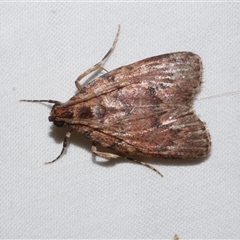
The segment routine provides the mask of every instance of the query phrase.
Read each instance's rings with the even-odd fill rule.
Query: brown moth
[[[32,102],[46,102],[54,104],[48,119],[58,127],[67,126],[70,130],[65,137],[62,150],[59,156],[49,163],[56,161],[62,154],[67,145],[67,141],[73,130],[80,132],[92,141],[92,151],[99,156],[109,159],[123,157],[147,166],[161,175],[159,171],[145,162],[130,158],[129,155],[138,155],[157,158],[182,159],[187,159],[191,160],[206,157],[211,147],[210,135],[206,129],[205,123],[200,120],[191,107],[193,99],[201,84],[202,76],[202,63],[199,56],[190,52],[177,52],[151,57],[113,70],[104,74],[83,87],[79,82],[90,73],[102,67],[104,62],[116,45],[120,29],[120,26],[115,39],[111,48],[101,61],[80,75],[75,83],[79,92],[65,103],[53,100],[20,100]],[[97,144],[115,150],[117,154],[97,151]]]

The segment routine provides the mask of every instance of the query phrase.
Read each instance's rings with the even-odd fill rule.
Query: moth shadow
[[[210,153],[208,157],[197,159],[172,159],[154,158],[143,156],[133,155],[129,155],[125,156],[127,157],[151,164],[157,165],[176,166],[188,166],[201,164],[203,162],[207,160],[210,155]],[[107,167],[109,166],[113,166],[117,164],[129,162],[136,164],[138,164],[131,161],[125,158],[121,157],[120,157],[116,159],[110,159],[96,158],[96,154],[93,154],[92,161],[97,164],[103,166]],[[98,150],[104,152],[116,153],[116,152],[110,149],[99,146],[98,145]]]
[[[76,132],[73,131],[69,140],[68,145],[73,144],[79,147],[89,151],[92,155],[92,162],[101,166],[106,167],[112,167],[116,165],[117,164],[129,162],[133,162],[129,160],[122,157],[120,157],[116,159],[106,159],[99,157],[91,151],[91,141],[84,136],[80,133]],[[148,163],[149,164],[159,165],[174,166],[188,166],[201,164],[203,162],[207,160],[210,155],[210,153],[208,157],[197,159],[173,159],[153,158],[144,156],[132,155],[127,155],[127,157]],[[68,128],[58,128],[53,125],[51,127],[51,131],[48,135],[53,138],[57,143],[63,143],[64,138],[66,134],[69,130]],[[111,149],[105,148],[98,144],[97,147],[98,151],[104,152],[113,153],[117,154],[117,152]],[[62,156],[63,157],[67,152],[67,147]],[[62,148],[62,144],[61,147],[59,148]]]
[[[52,103],[40,102],[39,103],[47,108],[51,111],[52,110],[53,104]]]
[[[68,146],[72,144],[84,149],[91,151],[91,142],[85,137],[80,133],[75,132],[73,131],[69,140],[66,148],[62,156],[60,157],[62,157],[66,154],[68,150]],[[57,143],[61,144],[60,150],[62,149],[62,145],[65,137],[67,133],[70,129],[68,128],[59,128],[53,125],[51,127],[51,131],[49,132],[49,136],[54,139]]]
[[[144,161],[146,161],[151,164],[170,166],[186,166],[197,165],[202,163],[208,159],[208,157],[196,159],[175,159],[169,158],[167,159],[163,158],[140,158]]]
[[[83,83],[84,84],[81,84],[83,87],[90,83],[94,81],[98,78],[105,74],[107,72],[102,69],[97,69],[97,70],[87,76]],[[79,92],[80,91],[76,89],[75,94],[78,94]]]
[[[198,159],[194,160],[188,159],[169,159],[153,158],[138,156],[129,156],[133,159],[134,159],[147,163],[151,165],[155,165],[176,166],[189,166],[201,164],[203,162],[207,160],[207,158]],[[93,162],[99,164],[97,165],[106,166],[113,166],[117,164],[123,163],[130,162],[134,164],[138,164],[139,163],[135,163],[129,160],[124,158],[112,159],[107,159],[102,161],[96,160],[96,155],[93,155]]]

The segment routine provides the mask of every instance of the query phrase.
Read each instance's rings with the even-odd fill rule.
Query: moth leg
[[[118,154],[120,155],[110,153],[102,152],[98,151],[96,146],[95,143],[92,143],[92,147],[91,148],[92,152],[101,157],[109,159],[114,159],[122,157],[129,160],[140,164],[149,168],[157,173],[162,177],[164,176],[155,168],[149,164],[148,164],[145,162],[130,158],[124,155]]]
[[[100,68],[108,73],[110,71],[107,70],[103,67]]]
[[[45,162],[45,164],[49,164],[54,162],[58,160],[62,155],[67,146],[68,141],[71,135],[72,130],[68,132],[67,132],[64,138],[63,145],[61,152],[58,157],[53,160],[49,162]]]
[[[114,49],[116,45],[119,35],[120,31],[120,25],[118,25],[118,30],[115,38],[113,43],[111,47],[107,53],[100,62],[99,62],[92,67],[87,70],[80,75],[75,82],[75,84],[78,90],[80,91],[82,88],[81,83],[80,85],[80,80],[82,79],[89,74],[94,71],[100,68],[102,68],[103,64],[106,59],[111,53]]]
[[[115,154],[104,152],[102,152],[98,151],[96,146],[95,143],[92,143],[92,147],[91,148],[92,152],[101,157],[108,159],[115,159],[121,157],[122,157],[122,156]]]
[[[149,164],[145,162],[130,158],[128,157],[124,157],[129,160],[140,164],[149,168],[154,171],[162,177],[164,176],[155,168]]]

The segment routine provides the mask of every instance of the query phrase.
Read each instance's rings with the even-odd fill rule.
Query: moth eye
[[[54,117],[53,116],[49,116],[48,119],[51,123],[52,122],[54,121]]]
[[[60,127],[62,127],[64,125],[64,121],[55,121],[53,122],[55,126]]]

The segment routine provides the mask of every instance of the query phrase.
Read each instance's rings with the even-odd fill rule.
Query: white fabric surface
[[[141,238],[172,239],[176,232],[181,239],[219,239],[240,238],[240,143],[240,93],[233,93],[240,90],[240,16],[240,5],[236,3],[139,3],[0,3],[0,39],[1,123],[1,181],[0,238]],[[47,119],[51,106],[47,104],[19,103],[19,99],[50,99],[65,101],[76,93],[74,82],[78,75],[99,61],[109,49],[117,31],[117,24],[121,24],[121,31],[117,47],[104,66],[109,70],[148,57],[176,51],[191,51],[201,55],[204,66],[204,80],[201,91],[194,102],[195,112],[206,122],[212,137],[212,153],[205,161],[199,162],[178,164],[171,161],[148,161],[163,173],[164,179],[143,166],[126,161],[113,161],[109,163],[101,158],[95,158],[90,149],[90,143],[80,134],[73,134],[66,154],[57,162],[51,165],[44,165],[44,161],[50,161],[60,153],[66,129],[56,129]],[[95,161],[100,161],[107,164],[98,165]]]

